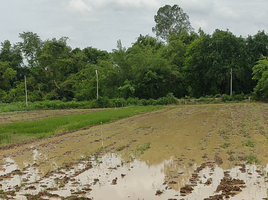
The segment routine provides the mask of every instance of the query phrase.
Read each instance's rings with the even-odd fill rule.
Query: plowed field
[[[175,106],[169,106],[159,110],[137,115],[106,124],[91,127],[87,129],[58,135],[49,138],[45,138],[26,144],[20,144],[7,147],[1,147],[0,154],[0,199],[117,199],[145,200],[158,199],[208,199],[267,199],[268,145],[268,105],[260,103],[238,103],[236,104],[183,105]],[[60,115],[67,111],[58,111],[57,115],[51,111],[38,115],[38,111],[18,114],[0,114],[1,124],[9,123],[26,120],[33,120]],[[89,110],[81,112],[92,112]]]

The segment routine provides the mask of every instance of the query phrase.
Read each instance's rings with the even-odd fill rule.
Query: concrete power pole
[[[232,73],[232,67],[231,69],[230,76],[231,74],[230,78],[231,76],[230,81],[230,96],[232,96],[232,75],[233,71]]]
[[[97,100],[99,95],[98,92],[98,75],[97,70],[95,70],[96,74],[97,82]]]
[[[27,108],[28,107],[27,94],[27,88],[26,75],[24,75],[25,83],[25,93],[26,103]]]

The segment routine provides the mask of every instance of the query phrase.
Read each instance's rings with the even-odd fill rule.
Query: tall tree
[[[0,77],[1,75],[0,80],[2,77],[3,84],[2,82],[2,87],[6,89],[10,88],[14,86],[15,86],[15,80],[20,80],[21,76],[22,70],[21,71],[22,58],[20,50],[17,45],[11,45],[10,41],[7,40],[2,43],[1,42],[0,57]]]
[[[23,41],[18,43],[20,44],[19,45],[23,54],[24,58],[26,59],[27,63],[25,63],[27,67],[33,67],[38,65],[37,57],[40,56],[43,43],[39,36],[35,33],[31,32],[22,32],[24,33],[20,33],[19,36]]]
[[[230,86],[230,75],[231,67],[233,70],[233,76],[234,80],[233,83],[234,91],[237,93],[246,92],[244,91],[251,92],[246,88],[247,84],[246,81],[250,79],[251,75],[246,73],[248,67],[246,60],[245,42],[243,38],[238,38],[234,36],[231,32],[227,31],[215,30],[212,36],[205,34],[197,40],[191,44],[187,50],[187,62],[186,60],[187,68],[187,75],[190,76],[186,79],[194,91],[194,96],[197,97],[206,95],[211,94],[225,94],[229,92]]]
[[[33,69],[32,71],[35,77],[35,80],[40,84],[42,83],[46,90],[44,91],[51,92],[51,99],[57,99],[61,98],[66,95],[70,95],[69,93],[64,95],[65,91],[61,85],[66,79],[74,70],[73,69],[74,65],[72,65],[71,52],[71,48],[67,44],[67,37],[63,37],[58,40],[54,38],[45,42],[40,55],[37,59],[38,59],[39,66]]]
[[[182,8],[181,8],[177,5],[169,6],[171,5],[166,5],[162,7],[157,11],[157,15],[153,16],[156,23],[155,27],[152,28],[152,30],[156,35],[157,37],[161,37],[163,40],[168,41],[168,37],[173,34],[180,34],[184,32],[182,31],[191,32],[193,29],[189,20],[189,16],[185,13],[184,13]]]
[[[127,63],[131,66],[130,70],[131,76],[127,79],[125,79],[124,84],[120,88],[124,93],[124,98],[132,97],[136,97],[144,99],[157,98],[165,96],[170,92],[173,76],[171,66],[167,59],[163,57],[163,51],[164,47],[163,43],[159,41],[155,38],[148,36],[144,36],[140,35],[140,36],[130,49],[128,49],[126,57],[127,59]]]
[[[254,89],[254,94],[258,99],[265,100],[267,101],[268,97],[268,62],[267,57],[263,56],[262,57],[253,68],[253,77],[251,77],[255,80],[257,80],[257,84],[255,88]]]

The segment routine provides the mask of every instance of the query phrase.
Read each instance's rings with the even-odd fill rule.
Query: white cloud
[[[200,19],[198,20],[194,20],[194,22],[192,24],[193,27],[197,27],[198,29],[194,29],[196,30],[194,31],[198,31],[199,27],[200,29],[200,26],[203,30],[208,28],[208,22],[209,21]]]
[[[78,47],[83,48],[89,46],[110,51],[112,49],[116,47],[116,41],[121,38],[123,46],[130,47],[140,34],[145,35],[149,34],[153,36],[152,28],[155,24],[154,19],[158,9],[166,4],[171,5],[178,4],[189,16],[190,21],[196,32],[201,27],[205,32],[210,34],[214,32],[216,28],[224,30],[229,29],[233,34],[246,36],[255,34],[260,30],[268,31],[268,12],[264,12],[268,5],[268,0],[223,0],[122,0],[34,0],[0,0],[0,8],[1,6],[0,19],[1,26],[0,35],[0,41],[9,40],[14,43],[19,40],[19,33],[26,31],[32,31],[38,34],[44,40],[55,37],[57,38],[64,36],[71,38],[70,44],[73,48]]]
[[[184,10],[186,10],[192,13],[198,14],[201,13],[206,15],[210,13],[213,9],[214,5],[214,1],[212,0],[179,0],[177,4]]]
[[[86,13],[91,11],[92,10],[91,6],[87,4],[82,0],[71,0],[68,5],[68,9],[73,12]]]
[[[237,12],[234,11],[230,8],[226,6],[222,6],[224,7],[220,7],[218,11],[217,9],[216,12],[219,16],[220,15],[221,20],[227,19],[228,20],[236,21],[240,19],[239,13],[238,15]]]

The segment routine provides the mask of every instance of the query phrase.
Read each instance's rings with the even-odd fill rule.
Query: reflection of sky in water
[[[6,158],[5,160],[5,164],[1,167],[2,169],[0,172],[0,176],[11,172],[16,169],[17,169],[18,166],[15,164],[14,160],[13,160],[10,158]]]
[[[181,199],[203,199],[215,195],[216,189],[224,175],[224,170],[216,165],[213,170],[209,168],[202,169],[199,174],[200,178],[192,193],[184,197],[180,197],[180,188],[187,184],[196,166],[190,168],[184,165],[180,165],[172,159],[165,161],[158,165],[151,165],[149,168],[145,161],[144,163],[134,158],[133,162],[124,163],[118,155],[114,154],[107,154],[97,161],[91,161],[94,167],[73,178],[80,183],[77,185],[72,184],[75,181],[70,181],[62,188],[51,193],[60,195],[66,197],[71,195],[70,190],[79,191],[88,184],[92,190],[85,195],[87,197],[92,197],[96,200],[107,199],[128,199],[132,200],[143,199],[150,199],[154,200],[174,198]],[[76,170],[81,170],[86,166],[87,162],[80,162],[78,165],[74,166],[75,170],[66,171],[62,170],[66,174],[55,174],[48,178],[40,178],[38,168],[30,167],[25,170],[25,174],[19,175],[14,175],[13,178],[0,181],[3,190],[7,190],[7,188],[22,184],[24,177],[28,179],[26,186],[34,185],[37,190],[21,190],[17,195],[16,199],[25,199],[23,194],[28,193],[35,194],[45,189],[39,186],[46,184],[49,187],[59,187],[55,181],[55,178],[63,178],[65,175],[72,176]],[[261,199],[267,197],[267,184],[264,178],[259,176],[256,165],[246,166],[246,173],[241,173],[238,166],[229,170],[232,178],[240,179],[245,181],[246,186],[241,193],[229,199]],[[0,171],[0,175],[10,173],[18,167],[12,159],[8,158],[3,166],[6,171]],[[173,189],[165,190],[166,185],[163,185],[164,181],[176,180],[177,184],[173,185]],[[39,155],[38,151],[33,151],[33,160],[37,160]],[[208,178],[212,178],[212,184],[208,186],[204,185]],[[165,192],[160,196],[155,195],[156,190],[162,190]],[[117,177],[117,184],[112,186],[112,180]],[[262,171],[267,176],[268,167],[262,169]],[[94,179],[100,180],[93,185]],[[171,179],[175,174],[177,179]],[[126,174],[122,179],[121,174]],[[200,185],[199,181],[203,182]]]
[[[105,179],[106,184],[102,185],[99,187],[93,187],[92,196],[96,199],[106,199],[112,196],[114,200],[115,199],[127,199],[125,198],[133,199],[144,198],[147,193],[149,197],[152,197],[157,189],[163,189],[164,175],[160,171],[163,166],[163,164],[156,166],[151,166],[149,169],[144,162],[140,162],[136,160],[134,162],[126,165],[110,172],[109,176],[106,176]],[[111,185],[111,180],[116,177],[118,178],[117,185]],[[121,174],[126,174],[125,178],[121,178]],[[121,161],[118,162],[119,166]],[[96,175],[100,173],[96,172]]]

